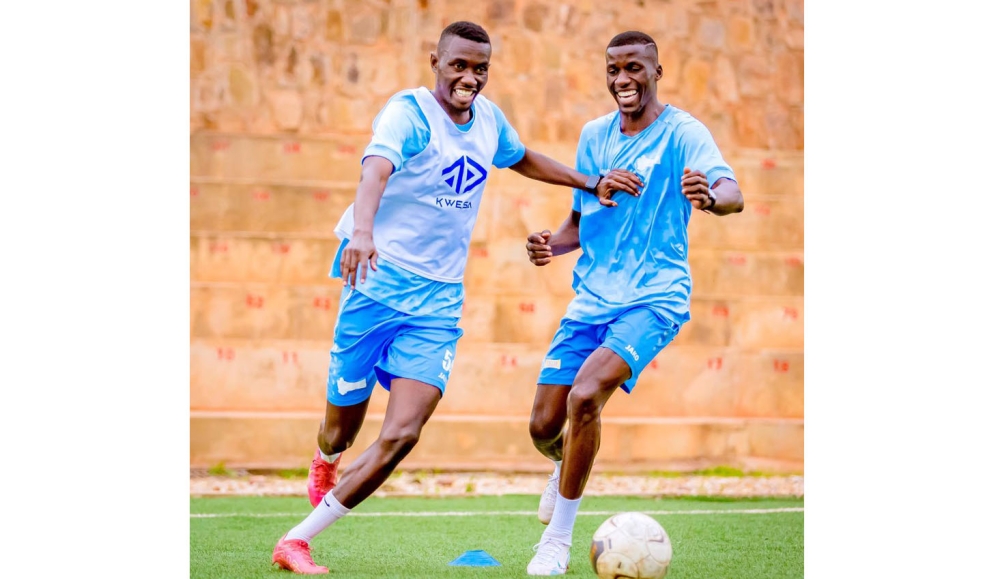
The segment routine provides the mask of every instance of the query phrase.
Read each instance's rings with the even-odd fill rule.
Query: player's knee
[[[569,394],[567,403],[571,420],[587,422],[598,418],[602,406],[601,401],[600,390],[596,388],[578,387],[574,385]]]
[[[398,426],[386,425],[379,437],[379,441],[380,445],[385,452],[395,455],[404,455],[410,451],[417,443],[420,437],[420,425],[396,425]]]
[[[556,420],[554,414],[536,410],[532,412],[529,424],[529,432],[532,439],[538,441],[553,441],[560,435],[563,425],[561,421]]]

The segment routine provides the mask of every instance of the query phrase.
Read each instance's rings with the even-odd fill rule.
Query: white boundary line
[[[494,516],[537,516],[537,511],[531,511],[454,511],[420,512],[368,512],[352,513],[351,517],[439,517],[444,516],[455,517]],[[732,514],[765,514],[796,512],[803,513],[805,507],[788,507],[786,508],[754,509],[685,510],[681,511],[674,510],[638,511],[648,515],[709,515]],[[287,517],[305,517],[309,513],[192,513],[189,518],[226,518],[237,517],[260,518]],[[577,516],[609,516],[625,511],[580,511]]]

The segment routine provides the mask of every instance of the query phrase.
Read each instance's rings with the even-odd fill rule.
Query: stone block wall
[[[527,145],[571,165],[582,124],[615,108],[604,81],[604,48],[614,33],[640,29],[656,38],[664,73],[659,97],[692,113],[709,127],[740,180],[748,204],[743,214],[722,218],[695,214],[690,229],[694,291],[691,322],[643,374],[633,396],[615,396],[607,409],[598,469],[692,468],[720,464],[799,471],[803,463],[803,6],[801,0],[653,1],[617,2],[325,0],[191,0],[191,464],[271,468],[303,466],[310,460],[324,401],[326,366],[341,285],[326,276],[338,243],[331,230],[353,197],[373,118],[393,92],[433,82],[428,60],[441,29],[453,20],[476,20],[492,35],[494,51],[487,96],[500,105]],[[526,432],[539,361],[571,295],[572,255],[541,269],[528,264],[522,247],[527,232],[556,227],[569,211],[569,190],[529,181],[510,171],[493,171],[473,237],[461,341],[448,390],[421,443],[403,465],[415,468],[546,468]],[[387,396],[377,388],[358,446],[375,439]]]

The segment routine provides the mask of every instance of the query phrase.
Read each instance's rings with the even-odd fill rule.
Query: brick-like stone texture
[[[515,125],[528,142],[564,140],[596,114],[614,109],[604,86],[603,55],[606,44],[615,33],[632,28],[648,32],[657,42],[665,76],[661,87],[680,96],[672,103],[694,113],[722,115],[710,128],[731,137],[719,143],[725,147],[742,147],[803,149],[801,123],[755,121],[756,100],[771,97],[786,116],[803,108],[803,1],[705,2],[694,0],[605,3],[596,2],[424,0],[348,1],[344,0],[191,0],[192,131],[215,130],[222,121],[230,131],[253,134],[295,133],[305,135],[364,134],[387,97],[397,90],[431,82],[428,57],[442,28],[451,21],[467,19],[483,23],[494,42],[493,70],[485,94],[517,110]],[[723,126],[747,126],[772,133],[768,139],[753,130],[723,130]]]
[[[666,468],[678,464],[737,464],[766,459],[796,470],[803,465],[804,359],[803,0],[652,0],[623,2],[516,0],[190,0],[190,221],[191,465],[299,466],[310,458],[323,408],[329,350],[343,283],[327,276],[339,243],[332,230],[355,196],[361,161],[375,115],[395,91],[434,83],[429,61],[441,29],[454,20],[473,20],[486,26],[493,43],[492,75],[484,94],[500,106],[527,146],[572,166],[580,129],[588,121],[615,109],[605,82],[603,51],[614,33],[641,29],[656,38],[663,72],[658,97],[695,115],[709,128],[736,174],[747,202],[743,214],[721,218],[695,212],[688,227],[693,285],[691,317],[674,342],[646,367],[632,396],[616,395],[608,405],[599,465],[613,469]],[[527,425],[540,364],[573,292],[570,282],[578,251],[539,269],[526,261],[525,235],[558,226],[570,213],[571,191],[493,168],[472,237],[460,341],[448,390],[420,445],[406,463],[416,467],[545,467],[528,438]],[[375,418],[358,438],[357,452],[375,438],[388,396],[379,387],[369,407]]]

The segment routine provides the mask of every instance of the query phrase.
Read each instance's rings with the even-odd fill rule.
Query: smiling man
[[[636,196],[642,183],[631,172],[616,170],[605,175],[583,174],[525,147],[498,107],[481,95],[489,76],[491,41],[483,28],[470,22],[457,22],[445,28],[430,59],[436,86],[401,91],[392,97],[373,122],[373,138],[364,153],[355,201],[346,211],[335,229],[342,242],[330,274],[344,279],[326,386],[326,410],[309,476],[308,496],[315,509],[275,545],[271,562],[299,574],[321,574],[329,571],[312,560],[309,542],[377,490],[418,441],[421,432],[444,393],[462,332],[458,327],[464,296],[463,278],[473,229],[490,167],[511,168],[528,178],[588,191],[601,206],[617,206],[610,196],[620,190]],[[347,467],[339,481],[337,469],[341,454],[359,434],[376,381],[391,392],[378,438]]]
[[[547,230],[529,235],[526,246],[531,263],[543,267],[554,257],[582,248],[573,276],[575,294],[542,362],[529,428],[535,447],[556,465],[539,502],[538,519],[548,525],[527,568],[528,575],[560,575],[566,573],[574,523],[581,498],[600,444],[600,416],[606,402],[618,388],[630,393],[644,367],[676,336],[681,326],[688,320],[691,288],[687,227],[693,209],[702,210],[719,216],[743,210],[743,195],[706,126],[687,113],[657,100],[657,81],[663,76],[655,43],[646,33],[631,31],[614,36],[606,50],[606,84],[619,109],[584,125],[577,150],[577,169],[586,173],[601,173],[614,166],[632,170],[646,185],[641,198],[623,197],[616,211],[608,212],[578,191],[574,194],[571,213],[554,234]]]

